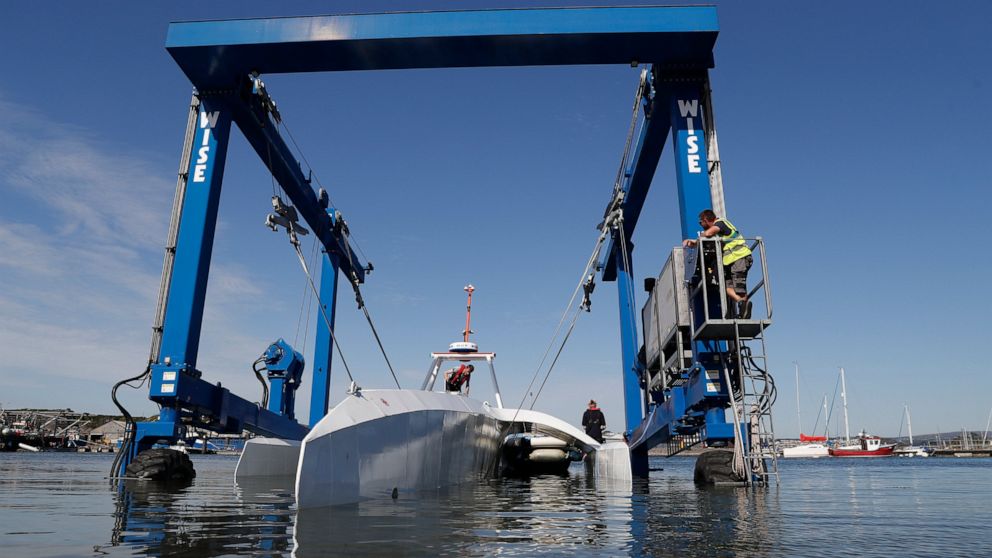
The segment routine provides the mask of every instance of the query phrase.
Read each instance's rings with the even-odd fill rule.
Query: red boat
[[[829,455],[836,457],[880,457],[893,455],[895,444],[887,444],[883,445],[881,438],[874,436],[869,436],[863,431],[858,437],[857,444],[829,449]]]

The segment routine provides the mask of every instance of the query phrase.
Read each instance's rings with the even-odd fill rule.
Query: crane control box
[[[690,342],[691,326],[691,310],[688,284],[685,278],[685,253],[681,246],[673,249],[658,278],[645,280],[645,288],[650,294],[642,310],[642,330],[644,334],[644,344],[647,386],[649,391],[663,390],[678,384],[682,377],[682,371],[692,366],[692,350]]]

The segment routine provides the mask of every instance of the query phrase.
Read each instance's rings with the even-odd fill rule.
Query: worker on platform
[[[604,439],[603,434],[606,424],[605,416],[598,407],[595,400],[590,400],[587,409],[584,413],[582,419],[582,425],[585,429],[586,434],[601,444]]]
[[[734,318],[749,319],[751,315],[752,303],[747,298],[747,273],[753,263],[752,254],[739,230],[726,218],[718,218],[711,209],[705,209],[699,215],[699,223],[703,230],[700,235],[707,238],[718,236],[722,243],[722,260],[728,300],[732,302],[727,317]],[[683,247],[695,247],[698,242],[694,239],[687,239],[683,241]]]
[[[470,364],[461,364],[459,367],[450,369],[444,373],[446,391],[451,392],[461,392],[462,386],[468,383],[471,375],[474,370],[474,366]]]

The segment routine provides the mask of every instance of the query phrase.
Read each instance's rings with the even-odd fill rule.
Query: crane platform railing
[[[697,250],[688,251],[685,269],[690,286],[689,298],[694,301],[700,296],[702,303],[692,315],[692,337],[696,340],[725,340],[737,338],[748,339],[760,336],[772,323],[773,306],[769,282],[765,245],[763,237],[745,238],[755,263],[747,275],[753,277],[754,266],[758,268],[759,278],[754,287],[747,291],[746,299],[752,303],[752,314],[747,318],[736,317],[734,313],[727,313],[728,299],[725,287],[729,278],[721,262],[722,242],[719,238],[699,238]]]

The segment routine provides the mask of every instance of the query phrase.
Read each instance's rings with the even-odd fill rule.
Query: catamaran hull
[[[259,437],[251,439],[246,442],[240,457],[235,473],[236,481],[241,482],[248,478],[261,477],[269,477],[292,476],[296,474],[301,448],[301,441]]]
[[[300,509],[351,503],[369,499],[396,497],[416,491],[433,490],[456,484],[496,476],[501,450],[509,432],[524,432],[555,447],[542,448],[570,454],[574,451],[583,453],[590,475],[597,480],[627,486],[631,483],[629,447],[621,438],[600,444],[572,425],[539,411],[496,408],[460,394],[412,390],[364,390],[347,397],[320,421],[301,442],[264,438],[251,439],[246,445],[236,472],[237,482],[249,484],[265,477],[295,476],[297,500]]]
[[[501,424],[489,411],[488,405],[457,394],[404,390],[370,390],[346,399],[319,422],[303,441],[297,474],[297,502],[300,509],[337,505],[369,499],[394,497],[415,491],[432,490],[489,476],[495,470],[502,440]]]

